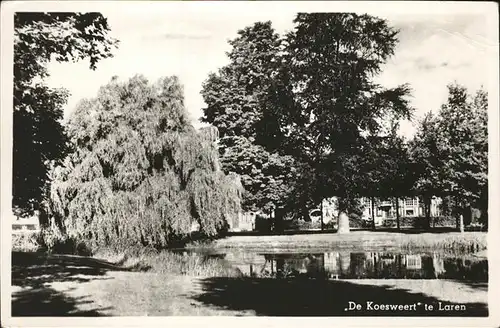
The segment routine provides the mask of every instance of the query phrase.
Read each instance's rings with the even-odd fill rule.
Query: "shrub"
[[[290,221],[289,221],[286,228],[290,230],[303,230],[320,229],[321,227],[321,223],[319,222],[306,221],[302,220],[295,219]]]
[[[447,216],[431,217],[429,225],[427,219],[428,218],[421,216],[416,217],[400,217],[400,227],[407,227],[420,228],[424,229],[428,227],[428,226],[433,227],[454,227],[456,224],[455,218],[451,216]],[[394,225],[396,225],[396,220],[394,217]]]
[[[91,248],[89,246],[87,241],[81,239],[75,235],[70,235],[61,233],[57,228],[45,228],[40,231],[37,236],[37,243],[40,245],[40,249],[46,251],[50,253],[59,254],[68,254],[75,255],[88,256],[92,254]]]
[[[349,217],[349,227],[352,228],[366,228],[366,221],[362,219],[362,217],[353,213],[348,215]]]
[[[487,242],[485,234],[474,235],[468,235],[458,234],[456,235],[447,236],[444,238],[440,238],[436,239],[432,238],[427,238],[420,235],[416,235],[409,237],[400,245],[402,248],[410,250],[415,249],[423,249],[425,248],[434,250],[439,249],[461,253],[471,253],[487,250]]]
[[[41,246],[38,240],[39,236],[39,232],[33,232],[29,233],[18,233],[12,234],[12,250],[14,251],[31,252],[35,252],[41,250]]]
[[[257,215],[255,221],[255,230],[261,232],[270,232],[272,227],[272,223],[270,219]]]

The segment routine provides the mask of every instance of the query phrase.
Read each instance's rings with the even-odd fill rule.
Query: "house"
[[[40,230],[40,224],[39,222],[38,213],[35,213],[33,216],[26,218],[19,217],[13,214],[11,218],[12,222],[12,233],[15,234],[32,232],[36,232]]]
[[[229,231],[237,232],[244,231],[251,231],[255,230],[256,220],[258,215],[262,216],[261,213],[249,211],[250,212],[240,212],[235,216],[231,216],[228,221],[229,227]]]
[[[388,218],[396,218],[396,204],[394,199],[381,199],[375,198],[374,211],[374,216],[372,213],[372,200],[369,198],[362,198],[361,202],[364,207],[363,217],[373,218],[381,220]],[[402,198],[398,199],[399,205],[398,203],[399,215],[401,217],[416,217],[425,215],[424,206],[423,202],[421,202],[417,196],[413,198]],[[442,200],[436,197],[432,197],[430,213],[433,217],[440,215],[440,211],[439,206]]]
[[[396,218],[396,205],[394,199],[389,199],[375,198],[374,211],[372,216],[372,198],[362,197],[360,201],[363,208],[363,212],[362,217],[367,220],[375,219],[375,225],[379,226],[383,225],[385,219]],[[257,217],[268,219],[274,218],[274,210],[268,214],[260,212],[240,212],[237,216],[231,217],[228,221],[230,231],[251,231],[256,230],[258,223]],[[322,203],[318,207],[310,209],[309,216],[313,223],[319,223],[323,217],[323,223],[328,224],[331,220],[335,223],[339,213],[337,202],[337,197],[325,198]],[[424,203],[420,201],[417,196],[412,198],[399,198],[398,203],[399,217],[414,217],[425,216]],[[440,216],[440,209],[441,199],[437,197],[432,197],[430,213],[432,217]]]
[[[375,198],[374,211],[372,215],[372,198],[362,197],[360,201],[363,208],[363,212],[362,217],[368,220],[375,219],[375,225],[383,225],[384,219],[396,217],[396,207],[395,200],[391,199],[387,199]],[[398,199],[399,204],[398,208],[400,217],[416,217],[425,215],[424,206],[423,202],[421,202],[417,196],[413,198],[402,198]],[[311,218],[313,221],[321,219],[321,207],[323,211],[323,216],[324,224],[337,217],[339,214],[336,197],[332,197],[323,200],[323,203],[317,209],[313,209],[310,213],[312,213]],[[436,197],[432,197],[431,202],[431,216],[435,217],[440,215],[440,209],[441,199]]]

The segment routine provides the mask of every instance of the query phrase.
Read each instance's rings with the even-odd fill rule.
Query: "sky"
[[[237,31],[258,21],[271,21],[277,32],[282,33],[293,28],[293,19],[297,12],[290,10],[233,11],[216,15],[197,10],[172,11],[153,9],[143,6],[138,13],[137,8],[128,10],[101,10],[110,25],[112,36],[120,40],[120,47],[114,53],[114,57],[99,62],[95,71],[89,70],[89,62],[67,63],[50,63],[49,68],[51,76],[47,81],[51,87],[63,87],[69,90],[71,95],[65,109],[66,116],[74,109],[77,102],[83,98],[95,97],[99,87],[109,82],[113,75],[126,80],[136,74],[142,74],[152,81],[164,76],[177,75],[184,86],[186,108],[195,126],[202,126],[199,121],[204,105],[200,92],[202,84],[210,72],[214,72],[228,62],[225,54],[230,48],[227,41],[236,37]],[[393,57],[389,60],[376,80],[384,86],[391,87],[408,82],[413,90],[411,102],[416,111],[414,123],[404,122],[401,133],[409,137],[415,132],[415,122],[430,110],[437,111],[447,96],[447,83],[458,82],[473,91],[488,83],[488,71],[493,69],[491,58],[497,45],[484,15],[473,13],[408,14],[376,14],[387,19],[390,25],[400,29],[398,37],[400,41]]]

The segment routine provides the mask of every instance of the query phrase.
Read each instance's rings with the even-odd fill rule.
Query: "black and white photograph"
[[[499,261],[499,200],[498,4],[487,2],[360,2],[159,1],[67,2],[11,1],[2,4],[2,196],[2,327],[94,325],[103,317],[113,317],[108,325],[148,325],[149,319],[162,326],[180,326],[168,320],[186,316],[193,325],[244,326],[253,317],[268,317],[275,326],[396,325],[493,327],[500,324],[494,295],[499,296],[494,271]],[[217,323],[214,318],[233,318],[230,324]]]

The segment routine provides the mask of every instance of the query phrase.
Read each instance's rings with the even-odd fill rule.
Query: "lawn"
[[[210,306],[201,306],[201,302],[195,300],[194,296],[201,293],[196,282],[197,277],[182,274],[154,272],[154,270],[144,271],[136,266],[130,268],[89,257],[65,255],[46,255],[39,253],[30,253],[12,252],[12,316],[122,316],[165,315],[231,315],[242,314],[242,311],[232,311]]]

